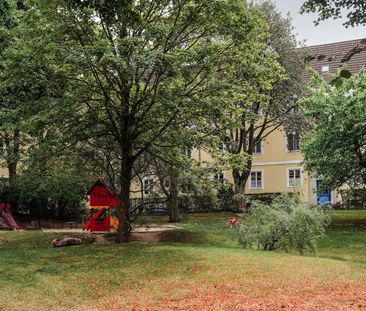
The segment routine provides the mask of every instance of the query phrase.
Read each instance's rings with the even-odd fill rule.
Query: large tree
[[[365,71],[353,76],[337,86],[333,86],[326,83],[321,77],[316,74],[310,85],[311,95],[304,99],[302,103],[306,109],[309,123],[313,125],[313,129],[307,134],[302,143],[302,150],[305,156],[305,164],[307,169],[324,178],[324,186],[334,189],[344,184],[353,185],[364,185],[366,181],[366,155],[365,151],[366,141],[366,129],[365,125],[366,115],[366,76]]]
[[[13,67],[13,62],[19,62],[19,58],[10,60],[8,56],[13,48],[15,40],[17,40],[17,28],[20,21],[17,17],[19,11],[25,10],[23,1],[5,0],[1,0],[0,3],[0,120],[0,141],[1,155],[0,153],[1,164],[7,168],[8,172],[7,187],[7,192],[11,195],[7,195],[2,199],[9,200],[15,205],[17,202],[17,197],[13,185],[17,174],[21,153],[22,146],[24,146],[24,136],[22,130],[26,113],[26,105],[30,103],[36,94],[31,89],[38,87],[31,75],[23,76],[24,71],[28,72],[29,66],[24,66],[24,70],[19,63]],[[22,59],[21,63],[25,64],[27,60]],[[15,67],[20,70],[13,71]]]
[[[303,80],[304,60],[304,50],[297,47],[297,41],[292,33],[293,29],[290,17],[283,18],[272,2],[264,2],[260,7],[269,25],[269,35],[266,39],[266,44],[277,53],[279,62],[283,70],[273,68],[275,64],[268,55],[257,55],[258,58],[253,63],[256,68],[248,72],[237,71],[239,81],[250,86],[244,92],[241,100],[232,104],[233,109],[227,122],[217,122],[220,137],[225,146],[225,152],[216,153],[216,157],[223,160],[224,167],[232,170],[235,187],[236,199],[238,203],[237,209],[241,210],[245,209],[245,187],[252,168],[252,162],[256,147],[275,131],[282,127],[289,129],[293,128],[300,129],[301,117],[296,102],[302,95],[305,89]],[[259,68],[256,64],[260,64]]]
[[[134,166],[144,153],[164,157],[164,146],[171,127],[187,126],[188,121],[204,117],[208,111],[221,111],[224,103],[218,100],[224,89],[231,89],[227,79],[221,81],[220,76],[232,73],[235,57],[247,57],[258,52],[256,43],[262,35],[262,22],[257,11],[250,8],[242,0],[216,0],[198,1],[194,0],[114,1],[41,0],[29,2],[29,8],[25,17],[26,24],[23,31],[30,41],[23,43],[29,51],[51,74],[45,70],[45,78],[55,86],[57,81],[64,85],[62,97],[51,102],[48,117],[52,122],[48,127],[57,127],[62,137],[76,144],[89,143],[93,145],[95,153],[106,154],[113,159],[113,184],[120,200],[117,210],[119,225],[117,232],[117,242],[128,242],[130,226],[130,193],[131,183],[135,174]]]

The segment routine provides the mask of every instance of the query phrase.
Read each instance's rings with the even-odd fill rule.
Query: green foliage
[[[63,139],[65,144],[80,147],[93,163],[97,163],[112,185],[117,185],[125,195],[121,197],[120,224],[126,233],[128,228],[128,195],[133,177],[142,172],[139,162],[146,155],[164,160],[171,155],[170,151],[187,145],[187,141],[200,148],[202,139],[209,132],[208,116],[215,115],[219,121],[225,114],[227,105],[254,94],[253,88],[271,89],[271,80],[276,78],[281,70],[276,54],[268,48],[266,24],[258,10],[249,6],[243,0],[133,1],[75,1],[41,0],[27,2],[28,9],[23,16],[24,23],[19,29],[24,39],[16,42],[18,49],[41,65],[40,80],[47,83],[46,92],[34,106],[44,108],[36,112],[32,120],[36,130],[54,134],[55,140]],[[246,73],[252,77],[251,83],[243,83]],[[236,78],[240,68],[241,79]]]
[[[61,219],[70,218],[78,218],[81,212],[85,209],[86,195],[88,189],[95,180],[95,172],[92,167],[85,163],[81,157],[72,150],[63,150],[61,145],[52,145],[46,140],[42,142],[37,142],[33,141],[29,141],[28,152],[23,152],[23,159],[17,175],[14,179],[12,193],[16,195],[21,208],[29,211],[31,218],[36,218],[40,217]]]
[[[350,189],[340,189],[339,192],[341,196],[342,200],[342,204],[340,206],[341,208],[350,210],[365,209],[366,209],[366,189],[364,188],[352,188]]]
[[[346,27],[350,26],[365,25],[366,21],[365,0],[307,0],[303,5],[301,9],[302,13],[319,12],[319,18],[314,22],[318,25],[320,21],[332,18],[337,19],[342,17],[342,13],[347,12],[347,20],[343,23]]]
[[[261,250],[265,250],[269,251],[278,249],[288,251],[295,248],[300,254],[316,252],[318,239],[324,232],[325,228],[329,223],[329,219],[320,208],[310,206],[301,202],[297,196],[292,197],[284,195],[272,201],[272,205],[268,205],[254,201],[250,212],[242,217],[242,224],[237,230],[240,243],[245,247],[255,247]]]
[[[70,217],[75,218],[79,217],[84,208],[83,203],[87,199],[86,194],[90,180],[81,171],[74,167],[57,164],[54,168],[41,171],[39,168],[29,170],[18,175],[14,182],[14,190],[18,194],[19,202],[29,210],[32,218],[40,217],[62,219]]]
[[[327,84],[320,76],[316,75],[310,84],[310,96],[302,101],[302,103],[307,112],[308,123],[313,125],[312,129],[302,141],[302,150],[305,156],[305,163],[307,169],[316,173],[316,174],[324,176],[324,186],[331,188],[335,188],[345,184],[355,186],[366,183],[366,156],[364,147],[366,143],[366,129],[365,125],[366,113],[366,76],[365,72],[361,72],[348,79],[344,80],[342,84],[336,87]]]
[[[262,15],[268,26],[266,41],[271,48],[261,54],[255,53],[248,58],[251,62],[250,66],[243,61],[248,69],[244,70],[242,66],[236,66],[236,82],[242,86],[238,90],[243,95],[228,103],[226,110],[227,117],[216,121],[217,134],[221,142],[225,144],[225,152],[218,152],[217,149],[210,152],[218,165],[227,170],[232,170],[238,202],[243,201],[241,197],[244,191],[247,180],[249,178],[255,147],[274,131],[281,127],[301,129],[303,120],[300,113],[296,113],[297,109],[296,99],[304,94],[305,88],[303,80],[304,60],[304,49],[297,49],[298,43],[293,33],[292,19],[283,17],[271,1],[265,1],[254,6],[262,12]]]

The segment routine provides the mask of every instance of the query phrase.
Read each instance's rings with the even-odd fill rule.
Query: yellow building
[[[268,135],[263,142],[259,145],[253,158],[253,164],[250,176],[246,185],[246,194],[253,194],[293,192],[299,192],[303,201],[313,204],[335,204],[341,200],[338,191],[320,192],[321,178],[315,176],[304,170],[303,165],[303,156],[300,151],[301,138],[295,133],[288,133],[282,128]],[[345,58],[351,50],[361,46],[365,47],[365,40],[352,40],[341,42],[312,46],[308,48],[310,53],[309,60],[309,66],[319,72],[328,82],[341,66],[345,66],[353,73],[359,72],[366,64],[366,50],[356,54],[345,63]],[[228,171],[224,175],[229,182],[233,182],[232,174]],[[309,80],[309,74],[305,72],[305,79]]]
[[[287,133],[283,127],[275,131],[265,138],[258,147],[253,157],[253,161],[251,173],[246,185],[246,194],[253,194],[293,192],[298,192],[304,202],[308,202],[312,204],[317,204],[317,186],[320,186],[321,181],[304,170],[303,165],[303,156],[300,151],[300,136],[295,133]],[[326,203],[335,203],[337,200],[337,195],[335,191],[331,193],[323,194],[323,203],[326,198]],[[227,172],[228,181],[233,182],[231,172]]]

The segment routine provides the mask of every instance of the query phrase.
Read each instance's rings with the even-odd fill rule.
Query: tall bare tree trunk
[[[18,205],[18,197],[15,192],[14,181],[17,175],[17,168],[19,159],[20,145],[20,131],[17,127],[10,137],[5,137],[5,148],[6,148],[5,152],[7,153],[6,158],[7,165],[9,177],[8,181],[9,183],[9,194],[8,201],[12,204],[13,209],[17,209]]]

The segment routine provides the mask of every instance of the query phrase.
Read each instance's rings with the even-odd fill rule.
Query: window
[[[164,179],[163,183],[164,187],[165,188],[169,188],[170,187],[170,183],[169,179]]]
[[[144,195],[148,195],[152,193],[153,192],[154,184],[154,179],[152,178],[145,178],[143,181],[143,191]]]
[[[214,181],[222,183],[225,181],[225,176],[223,172],[221,172],[219,173],[214,175]]]
[[[262,140],[261,140],[254,146],[254,150],[253,153],[256,154],[262,154]]]
[[[192,192],[193,191],[192,186],[191,184],[187,183],[182,182],[184,183],[181,186],[181,193],[187,194]]]
[[[330,68],[330,66],[328,65],[324,65],[321,67],[321,71],[322,73],[329,72]]]
[[[4,141],[0,139],[0,156],[4,155],[5,145]]]
[[[287,150],[290,152],[296,152],[300,150],[300,135],[297,133],[287,133]]]
[[[252,171],[250,177],[250,189],[263,189],[263,171],[261,170],[259,171]]]
[[[302,183],[301,169],[299,168],[295,168],[291,169],[288,169],[288,174],[287,178],[288,182],[288,187],[301,187]]]
[[[190,160],[192,157],[192,149],[190,148],[188,149],[186,149],[186,155]]]

